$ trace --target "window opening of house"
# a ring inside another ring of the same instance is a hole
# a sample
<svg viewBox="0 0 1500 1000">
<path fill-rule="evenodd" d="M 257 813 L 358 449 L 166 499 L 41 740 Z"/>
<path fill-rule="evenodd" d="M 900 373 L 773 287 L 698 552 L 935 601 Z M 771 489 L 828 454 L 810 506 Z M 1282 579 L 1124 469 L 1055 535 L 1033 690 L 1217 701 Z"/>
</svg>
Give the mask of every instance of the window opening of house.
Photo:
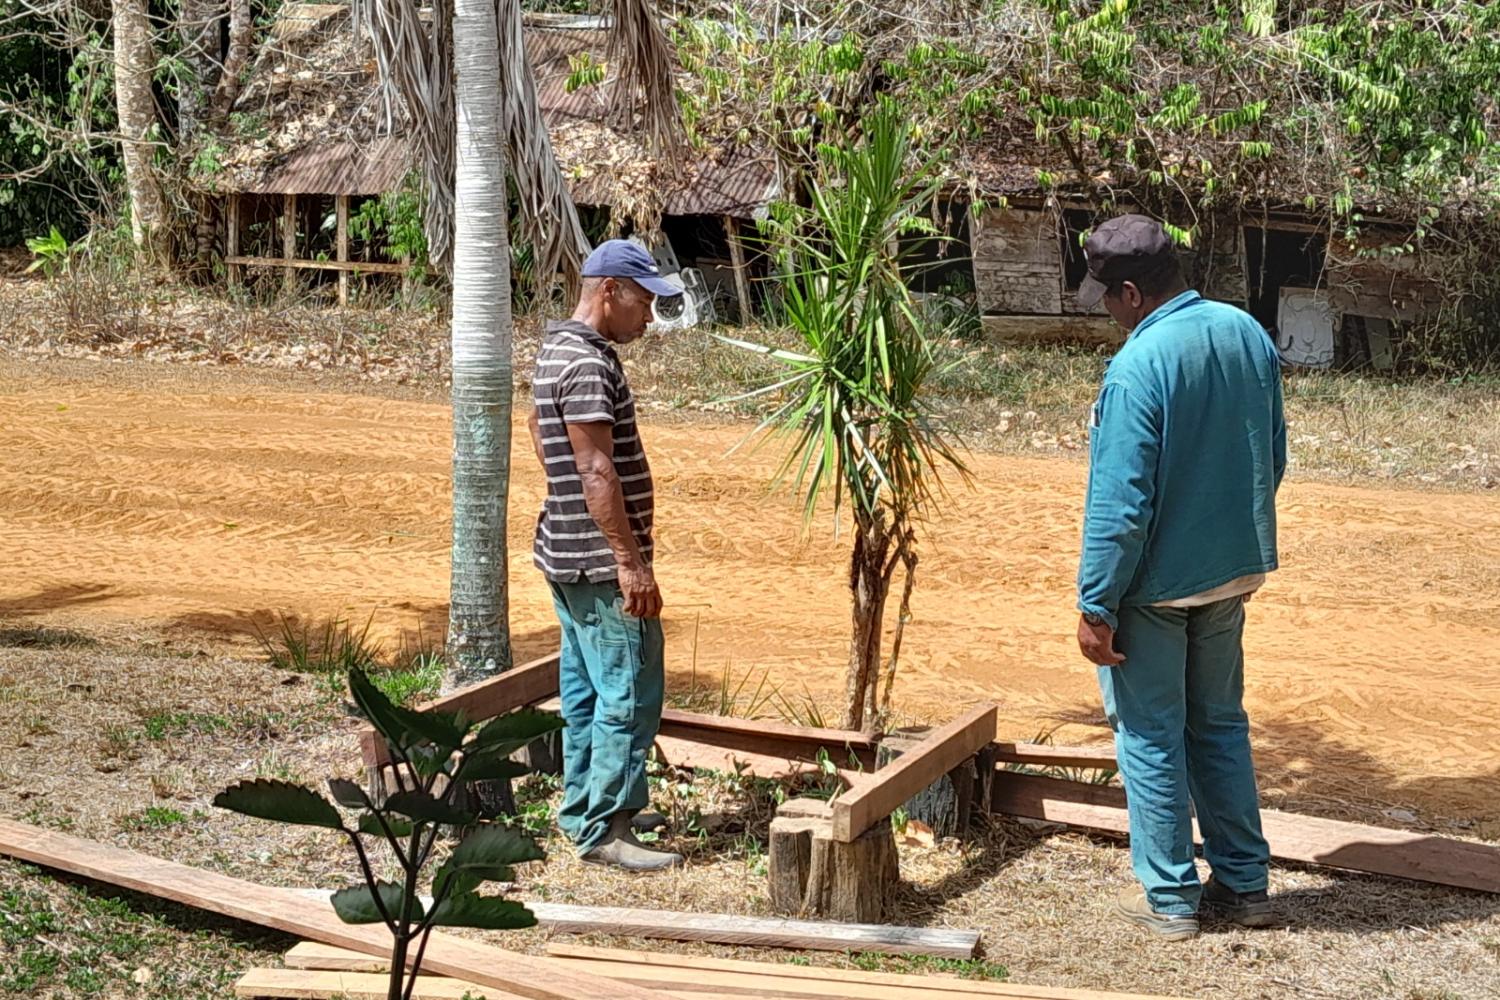
<svg viewBox="0 0 1500 1000">
<path fill-rule="evenodd" d="M 1083 235 L 1092 229 L 1096 222 L 1095 212 L 1083 209 L 1064 209 L 1061 214 L 1061 252 L 1064 274 L 1065 290 L 1077 292 L 1087 274 L 1087 264 L 1082 245 Z"/>
<path fill-rule="evenodd" d="M 1249 312 L 1267 329 L 1277 328 L 1282 288 L 1321 288 L 1327 241 L 1321 233 L 1282 229 L 1245 227 L 1244 234 Z"/>
<path fill-rule="evenodd" d="M 974 287 L 969 203 L 955 199 L 939 202 L 936 223 L 940 236 L 918 233 L 902 236 L 899 242 L 903 265 L 909 270 L 908 284 L 912 291 L 929 294 L 942 294 L 969 300 L 973 299 Z"/>
</svg>

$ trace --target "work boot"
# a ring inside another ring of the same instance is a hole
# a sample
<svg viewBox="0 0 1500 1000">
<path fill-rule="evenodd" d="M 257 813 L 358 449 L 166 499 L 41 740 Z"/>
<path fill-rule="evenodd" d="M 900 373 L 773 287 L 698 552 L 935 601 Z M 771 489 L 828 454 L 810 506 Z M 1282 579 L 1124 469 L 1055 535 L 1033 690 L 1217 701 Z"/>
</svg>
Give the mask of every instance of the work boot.
<svg viewBox="0 0 1500 1000">
<path fill-rule="evenodd" d="M 582 860 L 589 863 L 612 865 L 630 871 L 643 872 L 658 871 L 680 866 L 684 859 L 676 853 L 654 850 L 642 844 L 634 835 L 631 829 L 632 814 L 628 812 L 619 812 L 611 818 L 609 830 L 601 842 L 582 856 Z"/>
<path fill-rule="evenodd" d="M 1122 891 L 1116 898 L 1115 906 L 1117 914 L 1127 921 L 1147 929 L 1160 938 L 1170 941 L 1188 940 L 1198 935 L 1200 926 L 1196 916 L 1157 913 L 1151 906 L 1143 889 L 1137 887 Z"/>
<path fill-rule="evenodd" d="M 1275 926 L 1278 920 L 1266 891 L 1262 890 L 1244 893 L 1237 893 L 1217 882 L 1217 878 L 1211 876 L 1203 890 L 1203 904 L 1234 923 L 1247 928 L 1263 928 Z"/>
<path fill-rule="evenodd" d="M 644 810 L 635 814 L 631 822 L 631 828 L 634 833 L 652 833 L 668 826 L 668 819 L 659 812 L 652 810 Z"/>
</svg>

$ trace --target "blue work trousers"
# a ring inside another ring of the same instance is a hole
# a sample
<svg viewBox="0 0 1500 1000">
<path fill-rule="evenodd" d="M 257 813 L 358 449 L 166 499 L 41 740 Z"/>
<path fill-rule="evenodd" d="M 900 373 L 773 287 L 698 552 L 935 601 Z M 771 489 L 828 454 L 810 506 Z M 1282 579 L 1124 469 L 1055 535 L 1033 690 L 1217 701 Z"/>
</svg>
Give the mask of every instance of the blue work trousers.
<svg viewBox="0 0 1500 1000">
<path fill-rule="evenodd" d="M 664 696 L 663 635 L 659 619 L 639 619 L 625 613 L 619 585 L 613 580 L 600 582 L 550 583 L 555 609 L 561 624 L 561 644 L 559 689 L 563 721 L 564 795 L 557 819 L 561 828 L 584 854 L 602 841 L 614 813 L 639 811 L 649 803 L 644 762 L 659 730 Z"/>
<path fill-rule="evenodd" d="M 1269 851 L 1262 833 L 1247 716 L 1243 707 L 1243 655 L 1244 601 L 1238 597 L 1197 608 L 1122 607 L 1115 647 L 1125 658 L 1123 665 L 1098 668 L 1104 706 L 1115 735 L 1117 758 L 1127 794 L 1132 866 L 1155 912 L 1167 914 L 1195 914 L 1202 891 L 1195 864 L 1191 804 L 1195 805 L 1206 858 L 1220 884 L 1239 893 L 1266 889 Z"/>
</svg>

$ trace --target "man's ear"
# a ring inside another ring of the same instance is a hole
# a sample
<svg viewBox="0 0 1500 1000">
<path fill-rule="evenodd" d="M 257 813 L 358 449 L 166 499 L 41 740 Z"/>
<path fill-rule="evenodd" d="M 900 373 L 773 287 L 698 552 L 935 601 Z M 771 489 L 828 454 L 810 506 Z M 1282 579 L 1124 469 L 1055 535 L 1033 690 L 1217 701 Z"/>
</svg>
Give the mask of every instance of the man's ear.
<svg viewBox="0 0 1500 1000">
<path fill-rule="evenodd" d="M 1122 284 L 1122 293 L 1121 298 L 1132 308 L 1138 308 L 1144 303 L 1144 296 L 1138 287 L 1132 282 L 1127 281 Z"/>
</svg>

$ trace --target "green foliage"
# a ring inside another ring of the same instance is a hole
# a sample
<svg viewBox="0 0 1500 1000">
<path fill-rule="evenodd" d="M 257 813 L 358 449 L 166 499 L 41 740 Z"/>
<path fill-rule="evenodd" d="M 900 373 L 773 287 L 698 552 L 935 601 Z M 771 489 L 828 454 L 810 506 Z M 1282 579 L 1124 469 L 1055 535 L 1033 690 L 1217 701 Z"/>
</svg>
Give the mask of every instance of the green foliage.
<svg viewBox="0 0 1500 1000">
<path fill-rule="evenodd" d="M 810 522 L 822 498 L 830 498 L 835 518 L 848 507 L 855 529 L 850 578 L 855 600 L 850 669 L 842 725 L 850 729 L 875 722 L 883 638 L 880 623 L 896 565 L 905 568 L 904 592 L 884 684 L 886 713 L 916 566 L 915 526 L 933 502 L 944 467 L 966 475 L 962 461 L 931 411 L 928 386 L 937 365 L 930 332 L 911 295 L 905 255 L 923 240 L 940 238 L 924 211 L 942 183 L 935 161 L 916 153 L 905 110 L 884 98 L 861 122 L 861 136 L 850 145 L 821 144 L 817 172 L 808 181 L 810 207 L 778 204 L 762 228 L 776 264 L 782 318 L 802 342 L 796 351 L 731 341 L 780 362 L 785 370 L 770 384 L 749 396 L 776 393 L 780 406 L 761 423 L 788 443 L 777 477 L 802 493 L 804 522 Z"/>
<path fill-rule="evenodd" d="M 333 801 L 308 788 L 272 778 L 241 782 L 218 794 L 214 805 L 260 819 L 337 830 L 349 839 L 359 860 L 364 881 L 335 892 L 330 901 L 339 918 L 350 924 L 385 924 L 394 937 L 389 998 L 399 1000 L 406 985 L 417 975 L 428 935 L 436 925 L 505 929 L 533 926 L 535 919 L 522 905 L 475 892 L 486 881 L 513 881 L 515 865 L 544 857 L 533 837 L 496 823 L 500 815 L 459 795 L 474 777 L 519 773 L 515 767 L 501 767 L 502 760 L 536 738 L 562 728 L 557 716 L 526 709 L 496 718 L 477 728 L 457 713 L 407 709 L 388 698 L 358 666 L 347 673 L 350 695 L 387 744 L 396 767 L 402 772 L 404 789 L 380 801 L 352 781 L 334 778 L 327 783 Z M 424 907 L 418 895 L 420 879 L 431 860 L 441 829 L 449 826 L 469 829 L 433 878 L 431 908 Z M 365 837 L 382 839 L 403 874 L 399 883 L 376 877 Z M 409 948 L 415 943 L 417 952 L 408 969 Z"/>
<path fill-rule="evenodd" d="M 46 277 L 52 277 L 67 267 L 71 249 L 68 242 L 55 226 L 51 226 L 46 236 L 26 238 L 26 247 L 35 258 L 26 269 L 26 274 L 40 270 Z"/>
<path fill-rule="evenodd" d="M 428 261 L 428 249 L 423 223 L 423 213 L 420 190 L 411 178 L 399 190 L 363 201 L 349 217 L 349 231 L 354 238 L 383 244 L 387 254 L 394 258 L 409 261 L 416 268 L 426 268 Z"/>
<path fill-rule="evenodd" d="M 806 210 L 784 203 L 775 206 L 767 229 L 776 254 L 784 317 L 802 340 L 804 353 L 746 345 L 782 363 L 789 373 L 759 392 L 780 392 L 787 401 L 763 424 L 792 439 L 777 477 L 790 480 L 804 497 L 804 515 L 811 519 L 821 498 L 831 494 L 836 512 L 849 503 L 858 522 L 870 519 L 884 506 L 899 520 L 916 515 L 932 498 L 940 465 L 962 470 L 963 464 L 927 409 L 922 392 L 934 365 L 929 337 L 913 307 L 898 246 L 904 237 L 932 229 L 922 212 L 940 182 L 931 160 L 908 171 L 912 135 L 899 108 L 887 101 L 865 121 L 866 134 L 854 147 L 821 146 L 822 175 L 811 182 L 811 208 Z"/>
</svg>

